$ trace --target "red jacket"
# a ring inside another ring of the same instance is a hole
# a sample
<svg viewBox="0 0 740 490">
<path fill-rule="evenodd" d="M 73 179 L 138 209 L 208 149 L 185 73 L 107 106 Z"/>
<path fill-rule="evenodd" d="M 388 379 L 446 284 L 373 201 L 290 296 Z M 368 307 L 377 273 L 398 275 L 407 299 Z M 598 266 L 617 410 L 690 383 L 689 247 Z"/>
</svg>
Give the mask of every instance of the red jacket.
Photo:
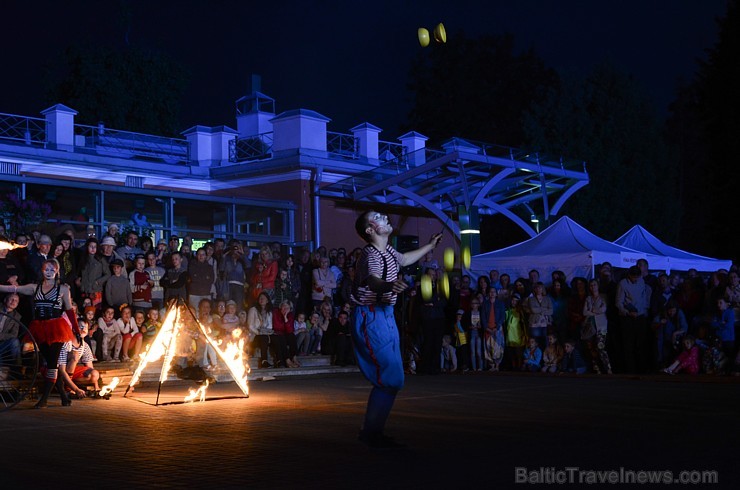
<svg viewBox="0 0 740 490">
<path fill-rule="evenodd" d="M 294 316 L 293 312 L 289 312 L 286 321 L 283 315 L 279 308 L 273 308 L 273 330 L 275 334 L 285 335 L 294 333 Z"/>
</svg>

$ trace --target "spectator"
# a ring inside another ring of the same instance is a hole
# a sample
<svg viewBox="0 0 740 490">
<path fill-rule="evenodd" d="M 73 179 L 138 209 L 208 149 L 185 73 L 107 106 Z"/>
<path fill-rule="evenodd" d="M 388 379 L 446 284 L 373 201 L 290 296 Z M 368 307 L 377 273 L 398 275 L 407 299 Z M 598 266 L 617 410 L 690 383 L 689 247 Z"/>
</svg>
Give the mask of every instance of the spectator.
<svg viewBox="0 0 740 490">
<path fill-rule="evenodd" d="M 588 346 L 593 366 L 594 372 L 598 374 L 605 372 L 612 375 L 612 369 L 608 353 L 606 349 L 606 345 L 608 326 L 606 297 L 599 292 L 599 281 L 595 279 L 589 280 L 589 294 L 586 299 L 584 306 L 583 315 L 585 317 L 581 338 Z"/>
<path fill-rule="evenodd" d="M 636 266 L 631 266 L 628 271 L 627 277 L 621 280 L 618 285 L 615 304 L 620 316 L 624 358 L 626 371 L 630 373 L 640 373 L 646 370 L 651 349 L 648 340 L 647 324 L 646 315 L 648 315 L 651 290 L 643 281 L 640 269 Z"/>
<path fill-rule="evenodd" d="M 147 312 L 147 316 L 144 325 L 146 331 L 143 336 L 143 344 L 147 344 L 151 342 L 156 336 L 158 332 L 162 325 L 159 319 L 159 309 L 155 307 L 151 307 Z"/>
<path fill-rule="evenodd" d="M 221 328 L 225 335 L 231 336 L 232 332 L 239 327 L 238 305 L 232 300 L 226 301 L 226 311 L 221 315 L 215 315 L 220 317 Z M 210 302 L 209 304 L 209 315 L 210 313 Z"/>
<path fill-rule="evenodd" d="M 566 373 L 584 374 L 586 372 L 587 368 L 586 364 L 576 346 L 576 341 L 570 340 L 565 342 L 564 355 L 561 364 L 561 372 Z"/>
<path fill-rule="evenodd" d="M 259 366 L 262 368 L 269 368 L 273 366 L 268 363 L 268 348 L 272 355 L 273 363 L 277 364 L 279 359 L 278 354 L 278 341 L 275 337 L 272 321 L 273 317 L 270 298 L 267 294 L 260 294 L 257 300 L 257 304 L 249 309 L 247 322 L 250 333 L 254 336 L 253 341 L 253 352 L 260 349 L 260 355 Z"/>
<path fill-rule="evenodd" d="M 189 275 L 187 271 L 182 265 L 181 257 L 179 252 L 172 252 L 170 255 L 171 266 L 160 280 L 160 284 L 164 289 L 164 300 L 167 305 L 173 300 L 182 299 L 187 305 L 188 301 L 187 286 L 189 279 Z"/>
<path fill-rule="evenodd" d="M 690 335 L 686 335 L 682 340 L 684 350 L 680 353 L 675 361 L 662 371 L 672 375 L 684 371 L 690 374 L 698 374 L 699 370 L 699 349 L 695 341 L 694 337 Z"/>
<path fill-rule="evenodd" d="M 470 310 L 466 313 L 464 309 L 457 310 L 465 312 L 462 319 L 462 324 L 466 331 L 469 349 L 470 367 L 473 371 L 482 371 L 484 362 L 482 342 L 483 342 L 483 336 L 482 315 L 480 309 L 480 302 L 477 298 L 470 302 Z"/>
<path fill-rule="evenodd" d="M 105 236 L 100 243 L 100 257 L 106 265 L 111 266 L 114 260 L 120 260 L 122 264 L 125 264 L 123 257 L 116 251 L 116 240 L 110 236 Z"/>
<path fill-rule="evenodd" d="M 199 302 L 197 311 L 198 315 L 197 317 L 199 322 L 203 327 L 208 336 L 213 339 L 219 339 L 222 335 L 222 325 L 217 316 L 211 314 L 212 307 L 210 298 L 204 297 Z M 207 371 L 212 371 L 218 367 L 218 356 L 213 346 L 209 343 L 205 337 L 201 335 L 196 341 L 196 356 L 199 358 L 198 363 L 203 370 Z M 234 314 L 237 324 L 239 319 Z"/>
<path fill-rule="evenodd" d="M 211 299 L 212 290 L 214 289 L 215 279 L 213 268 L 207 261 L 206 249 L 202 247 L 197 250 L 195 259 L 189 262 L 188 270 L 189 280 L 187 286 L 190 306 L 194 308 L 198 308 L 202 299 Z"/>
<path fill-rule="evenodd" d="M 722 349 L 727 359 L 731 360 L 735 358 L 734 346 L 735 342 L 735 318 L 733 309 L 729 307 L 729 303 L 722 296 L 716 302 L 717 308 L 717 312 L 712 319 L 711 326 L 716 336 L 722 341 Z"/>
<path fill-rule="evenodd" d="M 102 315 L 98 320 L 98 329 L 102 332 L 103 336 L 101 345 L 102 359 L 107 362 L 121 362 L 120 357 L 122 346 L 122 335 L 115 317 L 115 310 L 111 307 L 106 307 Z"/>
<path fill-rule="evenodd" d="M 250 263 L 245 256 L 243 247 L 239 241 L 235 240 L 230 242 L 228 250 L 224 255 L 219 267 L 219 279 L 222 283 L 221 290 L 223 295 L 222 299 L 235 301 L 242 308 L 244 308 L 245 301 L 245 285 L 248 271 L 250 267 Z M 256 301 L 259 294 L 251 296 Z"/>
<path fill-rule="evenodd" d="M 440 368 L 442 373 L 448 373 L 457 371 L 458 367 L 456 348 L 452 345 L 452 341 L 450 335 L 443 335 L 442 348 L 440 356 Z"/>
<path fill-rule="evenodd" d="M 297 350 L 298 355 L 303 356 L 307 355 L 310 341 L 308 326 L 306 322 L 306 318 L 305 313 L 300 312 L 296 316 L 294 324 L 294 333 L 296 337 Z"/>
<path fill-rule="evenodd" d="M 131 362 L 131 358 L 138 360 L 142 345 L 143 337 L 136 322 L 133 317 L 132 312 L 132 308 L 127 305 L 123 305 L 120 310 L 121 315 L 117 322 L 118 329 L 122 336 L 122 362 Z M 130 357 L 129 355 L 133 350 L 133 353 Z"/>
<path fill-rule="evenodd" d="M 43 274 L 41 268 L 42 264 L 49 258 L 52 244 L 51 238 L 47 235 L 42 235 L 38 238 L 36 249 L 29 253 L 27 265 L 27 276 L 32 283 L 39 283 L 43 281 Z"/>
<path fill-rule="evenodd" d="M 542 351 L 539 347 L 536 338 L 529 338 L 527 347 L 524 349 L 523 358 L 522 371 L 538 372 L 540 369 L 542 358 Z"/>
<path fill-rule="evenodd" d="M 17 256 L 7 249 L 0 247 L 0 284 L 8 285 L 21 284 L 25 283 L 25 273 L 23 269 L 23 266 Z M 1 243 L 6 243 L 3 239 Z M 20 249 L 17 249 L 12 251 L 14 252 Z"/>
<path fill-rule="evenodd" d="M 158 265 L 156 253 L 150 251 L 145 257 L 147 266 L 145 270 L 151 282 L 151 299 L 152 307 L 162 310 L 164 306 L 164 289 L 160 283 L 166 272 L 164 268 Z"/>
<path fill-rule="evenodd" d="M 659 369 L 672 363 L 677 352 L 677 347 L 681 345 L 680 340 L 688 331 L 688 323 L 683 313 L 678 307 L 676 299 L 671 299 L 662 309 L 658 315 L 654 318 L 652 326 L 656 336 L 657 361 Z"/>
<path fill-rule="evenodd" d="M 543 359 L 542 372 L 549 373 L 556 373 L 559 371 L 561 362 L 564 355 L 564 350 L 558 341 L 556 334 L 552 333 L 547 336 L 548 344 L 543 352 Z"/>
<path fill-rule="evenodd" d="M 295 319 L 292 310 L 292 304 L 288 301 L 283 301 L 278 308 L 273 308 L 273 328 L 276 336 L 274 338 L 279 342 L 276 350 L 278 353 L 276 365 L 285 365 L 290 368 L 301 367 L 296 358 L 297 354 L 297 349 L 296 340 L 294 332 L 294 325 Z"/>
<path fill-rule="evenodd" d="M 343 367 L 349 364 L 354 364 L 352 350 L 352 344 L 349 320 L 349 315 L 345 310 L 340 310 L 335 318 L 332 319 L 328 328 L 329 338 L 334 339 L 332 349 L 334 353 L 333 358 L 333 364 L 338 365 Z"/>
<path fill-rule="evenodd" d="M 321 325 L 321 317 L 318 312 L 315 311 L 310 314 L 308 322 L 309 334 L 309 341 L 308 354 L 315 355 L 320 351 L 321 342 L 324 330 Z M 326 322 L 326 328 L 328 328 L 328 322 Z"/>
<path fill-rule="evenodd" d="M 134 269 L 134 262 L 137 255 L 143 255 L 145 252 L 138 245 L 138 241 L 139 237 L 136 231 L 131 230 L 126 233 L 125 241 L 125 245 L 118 249 L 118 254 L 123 257 L 126 270 L 130 271 Z"/>
<path fill-rule="evenodd" d="M 132 295 L 130 282 L 124 271 L 124 264 L 122 260 L 118 259 L 114 259 L 111 264 L 111 268 L 113 273 L 105 285 L 105 299 L 107 305 L 113 307 L 115 311 L 121 311 L 121 305 L 132 305 Z"/>
<path fill-rule="evenodd" d="M 19 328 L 21 321 L 21 316 L 16 310 L 19 304 L 19 295 L 15 293 L 10 293 L 5 296 L 2 307 L 0 307 L 0 338 L 0 359 L 6 360 L 12 363 L 20 363 L 21 359 L 21 348 L 19 338 Z"/>
<path fill-rule="evenodd" d="M 95 306 L 88 306 L 83 309 L 84 314 L 83 321 L 88 325 L 88 333 L 83 339 L 88 343 L 93 354 L 93 361 L 96 362 L 102 357 L 102 347 L 103 333 L 99 328 L 97 317 L 97 312 Z"/>
<path fill-rule="evenodd" d="M 432 293 L 430 297 L 424 299 L 423 294 L 417 294 L 418 302 L 418 318 L 422 336 L 420 364 L 417 368 L 417 374 L 427 374 L 434 375 L 439 374 L 439 354 L 441 350 L 443 336 L 447 322 L 446 313 L 447 301 L 444 295 L 437 289 L 437 269 L 427 269 L 426 272 L 430 277 L 432 284 Z M 482 362 L 476 365 L 475 360 L 471 360 L 471 364 L 478 370 L 483 370 Z M 471 356 L 475 355 L 472 349 Z M 472 337 L 470 341 L 472 347 Z"/>
<path fill-rule="evenodd" d="M 528 330 L 528 334 L 537 340 L 538 345 L 545 345 L 547 332 L 552 325 L 553 306 L 551 300 L 546 294 L 545 285 L 541 282 L 536 282 L 533 287 L 532 295 L 527 298 L 523 301 L 523 306 L 524 310 L 527 314 Z"/>
<path fill-rule="evenodd" d="M 328 257 L 321 257 L 319 260 L 319 267 L 313 270 L 312 275 L 312 281 L 313 287 L 312 296 L 313 304 L 315 308 L 319 307 L 327 298 L 330 303 L 333 303 L 333 289 L 337 287 L 336 279 L 333 273 L 329 267 L 329 261 Z"/>
<path fill-rule="evenodd" d="M 146 263 L 144 255 L 137 255 L 133 260 L 134 269 L 129 274 L 129 283 L 131 291 L 132 304 L 135 311 L 145 311 L 152 307 L 152 287 L 154 282 L 146 271 Z"/>
<path fill-rule="evenodd" d="M 520 304 L 521 298 L 519 293 L 513 293 L 511 299 L 510 307 L 506 310 L 504 327 L 505 337 L 505 359 L 510 365 L 512 370 L 519 370 L 523 368 L 523 352 L 527 343 L 526 336 L 524 312 Z"/>
</svg>

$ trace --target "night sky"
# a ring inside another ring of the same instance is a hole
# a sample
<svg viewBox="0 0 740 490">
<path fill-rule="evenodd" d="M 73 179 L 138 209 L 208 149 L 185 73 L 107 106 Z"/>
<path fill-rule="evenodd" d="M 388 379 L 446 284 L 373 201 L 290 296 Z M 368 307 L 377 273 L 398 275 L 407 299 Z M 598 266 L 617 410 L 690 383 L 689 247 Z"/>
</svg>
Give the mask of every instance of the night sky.
<svg viewBox="0 0 740 490">
<path fill-rule="evenodd" d="M 181 112 L 183 130 L 195 124 L 235 126 L 234 100 L 249 92 L 251 73 L 262 75 L 262 91 L 276 99 L 277 112 L 299 108 L 313 109 L 332 119 L 328 130 L 343 132 L 366 120 L 382 128 L 381 139 L 394 141 L 410 108 L 411 96 L 406 88 L 409 64 L 421 48 L 416 39 L 417 27 L 431 28 L 443 21 L 449 37 L 462 30 L 470 38 L 485 34 L 513 33 L 520 49 L 533 48 L 553 69 L 585 72 L 606 59 L 641 82 L 663 116 L 674 97 L 677 80 L 690 80 L 706 50 L 715 44 L 717 35 L 716 19 L 725 13 L 726 0 L 596 0 L 384 1 L 218 1 L 25 1 L 3 2 L 1 11 L 4 43 L 0 81 L 0 112 L 36 116 L 45 108 L 41 82 L 44 65 L 67 45 L 88 43 L 121 47 L 128 41 L 132 45 L 163 51 L 190 70 L 191 80 Z M 120 13 L 130 11 L 129 27 Z M 476 100 L 470 98 L 472 112 Z"/>
</svg>

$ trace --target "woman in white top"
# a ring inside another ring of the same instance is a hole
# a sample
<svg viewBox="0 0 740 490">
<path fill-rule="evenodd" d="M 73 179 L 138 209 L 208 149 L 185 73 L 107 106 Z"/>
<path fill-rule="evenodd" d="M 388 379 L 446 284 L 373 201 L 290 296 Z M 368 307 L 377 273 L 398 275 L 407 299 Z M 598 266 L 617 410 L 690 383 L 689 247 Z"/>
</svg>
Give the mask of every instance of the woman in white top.
<svg viewBox="0 0 740 490">
<path fill-rule="evenodd" d="M 267 360 L 268 354 L 268 348 L 271 348 L 273 360 L 277 358 L 276 348 L 277 342 L 273 341 L 274 333 L 272 323 L 272 303 L 268 294 L 263 291 L 258 297 L 256 306 L 251 307 L 248 312 L 247 321 L 250 336 L 254 336 L 252 343 L 252 352 L 256 349 L 260 349 L 260 358 L 259 367 L 266 368 L 272 367 Z"/>
<path fill-rule="evenodd" d="M 608 325 L 606 312 L 607 310 L 607 305 L 605 297 L 599 291 L 599 283 L 597 279 L 591 279 L 589 282 L 589 294 L 586 298 L 583 314 L 585 318 L 584 324 L 581 331 L 582 340 L 586 342 L 590 351 L 593 364 L 594 371 L 598 374 L 605 371 L 608 375 L 612 373 L 609 356 L 606 350 L 606 338 Z"/>
</svg>

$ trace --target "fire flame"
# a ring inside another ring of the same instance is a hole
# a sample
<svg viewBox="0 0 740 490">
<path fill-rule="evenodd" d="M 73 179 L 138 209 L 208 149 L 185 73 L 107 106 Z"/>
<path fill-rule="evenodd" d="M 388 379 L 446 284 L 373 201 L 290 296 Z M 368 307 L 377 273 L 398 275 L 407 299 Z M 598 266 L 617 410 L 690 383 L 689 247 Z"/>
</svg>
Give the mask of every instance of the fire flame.
<svg viewBox="0 0 740 490">
<path fill-rule="evenodd" d="M 147 364 L 164 359 L 159 379 L 160 383 L 167 381 L 172 362 L 177 353 L 178 340 L 178 336 L 189 337 L 189 333 L 195 333 L 205 339 L 206 343 L 212 347 L 231 373 L 235 382 L 244 394 L 248 396 L 248 375 L 250 371 L 247 357 L 244 350 L 245 340 L 240 329 L 235 329 L 231 334 L 231 340 L 222 347 L 223 341 L 212 338 L 210 328 L 204 327 L 193 315 L 192 319 L 197 330 L 189 332 L 182 317 L 183 311 L 187 312 L 187 306 L 181 304 L 170 308 L 167 313 L 156 337 L 147 347 L 144 353 L 140 355 L 140 362 L 132 377 L 129 388 L 137 384 Z M 190 394 L 185 401 L 192 401 L 197 395 L 203 402 L 208 384 L 207 382 L 197 390 L 190 390 Z M 188 337 L 187 344 L 192 341 Z"/>
<path fill-rule="evenodd" d="M 184 402 L 194 402 L 197 397 L 201 403 L 202 402 L 205 401 L 205 396 L 206 390 L 209 384 L 207 379 L 204 384 L 196 390 L 192 389 L 193 388 L 189 389 L 190 394 L 184 398 Z"/>
<path fill-rule="evenodd" d="M 114 389 L 116 388 L 120 381 L 120 378 L 116 377 L 114 377 L 111 382 L 110 384 L 103 386 L 99 393 L 101 397 L 113 392 Z"/>
<path fill-rule="evenodd" d="M 26 245 L 22 245 L 4 241 L 0 239 L 0 250 L 12 250 L 22 248 L 26 248 Z"/>
</svg>

